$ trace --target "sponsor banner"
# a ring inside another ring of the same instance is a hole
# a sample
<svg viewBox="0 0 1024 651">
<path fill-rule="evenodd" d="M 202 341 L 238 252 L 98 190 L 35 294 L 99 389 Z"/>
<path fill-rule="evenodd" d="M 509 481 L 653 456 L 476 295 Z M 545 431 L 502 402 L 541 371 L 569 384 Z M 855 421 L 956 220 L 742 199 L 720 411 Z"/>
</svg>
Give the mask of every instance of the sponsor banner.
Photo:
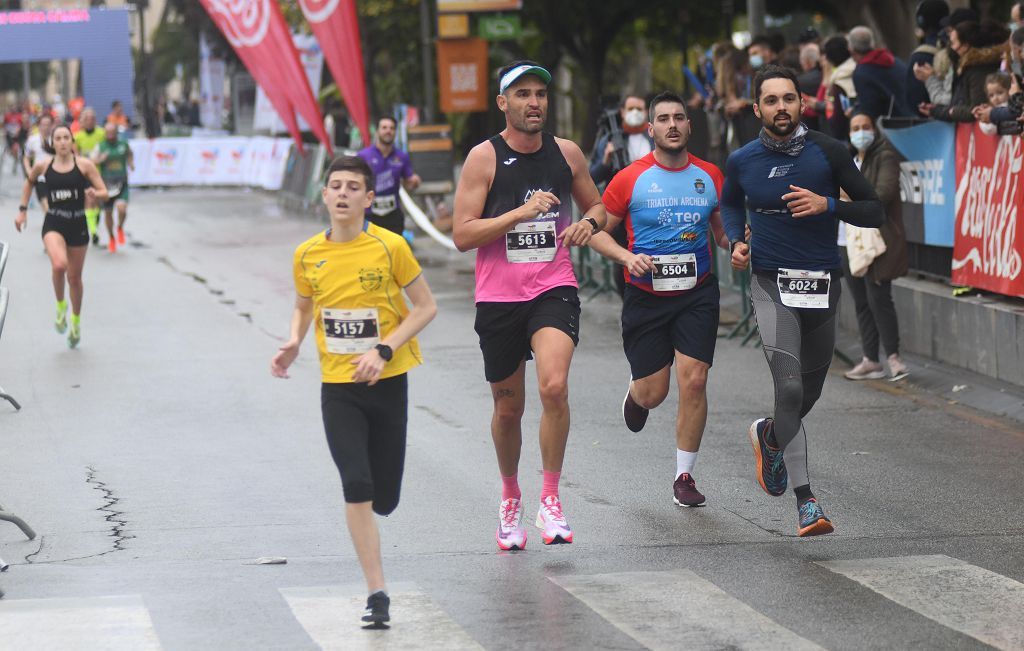
<svg viewBox="0 0 1024 651">
<path fill-rule="evenodd" d="M 478 38 L 459 39 L 438 40 L 436 44 L 438 73 L 440 92 L 440 109 L 446 113 L 487 111 L 489 105 L 488 98 L 488 42 Z"/>
<path fill-rule="evenodd" d="M 222 118 L 224 106 L 224 94 L 225 64 L 224 60 L 212 56 L 205 34 L 200 33 L 200 93 L 201 97 L 200 112 L 200 122 L 204 128 L 217 130 L 222 127 Z M 282 131 L 286 130 L 282 126 Z"/>
<path fill-rule="evenodd" d="M 299 5 L 314 35 L 321 45 L 329 68 L 352 120 L 359 130 L 363 143 L 370 143 L 367 88 L 357 11 L 354 0 L 299 0 Z"/>
<path fill-rule="evenodd" d="M 310 129 L 327 148 L 331 147 L 317 102 L 310 87 L 291 34 L 277 2 L 269 0 L 199 0 L 262 89 L 294 139 L 298 147 L 302 147 L 301 133 L 296 118 L 296 113 L 304 118 Z"/>
<path fill-rule="evenodd" d="M 129 183 L 134 186 L 167 186 L 200 185 L 249 186 L 272 190 L 280 189 L 284 180 L 285 164 L 291 144 L 289 139 L 264 137 L 218 137 L 214 138 L 182 138 L 134 139 L 130 141 L 136 164 L 135 170 L 129 173 Z"/>
<path fill-rule="evenodd" d="M 952 248 L 954 239 L 953 234 L 956 215 L 953 201 L 956 175 L 956 163 L 954 156 L 956 133 L 954 125 L 943 122 L 931 122 L 903 129 L 886 129 L 885 134 L 906 160 L 901 163 L 901 195 L 904 203 L 914 205 L 917 210 L 923 209 L 924 223 L 922 244 Z M 904 210 L 905 216 L 912 211 Z"/>
<path fill-rule="evenodd" d="M 307 78 L 314 95 L 319 94 L 324 61 L 323 53 L 316 39 L 312 35 L 293 34 L 292 38 L 297 49 Z M 286 126 L 278 115 L 262 87 L 258 87 L 255 104 L 253 128 L 257 130 L 266 130 L 272 133 L 286 133 Z M 309 131 L 310 127 L 303 116 L 298 116 L 298 122 L 299 128 L 304 131 Z"/>
<path fill-rule="evenodd" d="M 1018 224 L 1024 207 L 1024 140 L 1018 136 L 990 136 L 983 133 L 976 123 L 958 124 L 956 138 L 956 218 L 952 265 L 952 282 L 1012 296 L 1024 297 L 1024 274 L 1021 269 L 1024 252 L 1024 229 Z"/>
</svg>

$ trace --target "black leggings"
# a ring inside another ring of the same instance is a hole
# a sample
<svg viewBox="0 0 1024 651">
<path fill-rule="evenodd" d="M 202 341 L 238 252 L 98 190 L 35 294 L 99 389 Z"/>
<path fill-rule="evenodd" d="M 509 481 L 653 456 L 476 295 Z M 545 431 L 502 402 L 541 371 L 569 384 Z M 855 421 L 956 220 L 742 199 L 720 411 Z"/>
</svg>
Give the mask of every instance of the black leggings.
<svg viewBox="0 0 1024 651">
<path fill-rule="evenodd" d="M 777 443 L 785 452 L 784 456 L 792 487 L 797 487 L 810 484 L 807 468 L 806 435 L 801 421 L 819 399 L 834 351 L 837 316 L 841 290 L 841 274 L 833 270 L 829 290 L 829 307 L 825 309 L 792 308 L 781 303 L 776 274 L 757 272 L 751 278 L 751 298 L 764 351 L 774 382 L 775 394 L 774 431 Z"/>
<path fill-rule="evenodd" d="M 323 383 L 321 396 L 323 420 L 329 449 L 341 476 L 345 501 L 349 503 L 372 502 L 373 511 L 381 515 L 389 515 L 398 505 L 405 458 L 407 417 L 407 375 L 401 375 L 381 380 L 373 386 L 362 383 Z"/>
</svg>

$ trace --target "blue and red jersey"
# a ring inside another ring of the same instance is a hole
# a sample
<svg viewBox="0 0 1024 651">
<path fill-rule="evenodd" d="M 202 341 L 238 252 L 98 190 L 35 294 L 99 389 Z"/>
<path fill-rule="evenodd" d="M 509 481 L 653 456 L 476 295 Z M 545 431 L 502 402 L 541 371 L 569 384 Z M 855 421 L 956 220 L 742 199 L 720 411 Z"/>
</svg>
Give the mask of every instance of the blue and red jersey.
<svg viewBox="0 0 1024 651">
<path fill-rule="evenodd" d="M 712 240 L 709 236 L 710 218 L 718 208 L 724 181 L 721 171 L 715 166 L 690 154 L 688 164 L 680 168 L 666 168 L 657 162 L 652 152 L 621 170 L 608 185 L 602 198 L 608 212 L 622 218 L 628 235 L 628 249 L 635 254 L 659 255 L 696 254 L 698 287 L 711 272 L 711 252 Z M 651 273 L 637 278 L 624 269 L 626 282 L 653 294 Z"/>
</svg>

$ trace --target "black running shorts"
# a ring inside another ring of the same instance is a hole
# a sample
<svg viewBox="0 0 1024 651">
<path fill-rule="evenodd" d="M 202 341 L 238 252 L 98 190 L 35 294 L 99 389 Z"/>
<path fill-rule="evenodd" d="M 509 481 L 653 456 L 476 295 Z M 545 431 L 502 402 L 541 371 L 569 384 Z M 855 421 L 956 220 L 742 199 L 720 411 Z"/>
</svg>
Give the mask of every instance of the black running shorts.
<svg viewBox="0 0 1024 651">
<path fill-rule="evenodd" d="M 507 379 L 516 371 L 522 361 L 532 359 L 531 338 L 541 328 L 552 327 L 564 332 L 577 346 L 579 339 L 579 318 L 581 309 L 576 287 L 562 286 L 553 288 L 528 301 L 520 302 L 478 302 L 475 325 L 484 359 L 486 381 L 494 383 Z"/>
<path fill-rule="evenodd" d="M 380 227 L 384 228 L 397 234 L 402 235 L 405 229 L 405 215 L 400 207 L 385 215 L 378 215 L 368 212 L 366 216 L 367 220 Z"/>
<path fill-rule="evenodd" d="M 679 295 L 655 295 L 631 285 L 626 286 L 621 320 L 624 351 L 629 362 L 633 380 L 653 375 L 673 362 L 675 351 L 711 365 L 714 357 L 719 319 L 720 293 L 717 277 L 710 275 L 697 287 Z"/>
<path fill-rule="evenodd" d="M 75 218 L 67 218 L 59 217 L 48 214 L 44 218 L 42 230 L 42 236 L 44 236 L 49 232 L 57 232 L 64 238 L 66 245 L 71 247 L 88 245 L 90 239 L 87 226 L 86 218 L 83 216 Z"/>
<path fill-rule="evenodd" d="M 365 383 L 323 383 L 321 392 L 322 414 L 329 449 L 341 477 L 345 502 L 350 503 L 372 502 L 372 510 L 381 515 L 389 515 L 398 505 L 403 474 L 406 446 L 408 391 L 407 374 L 381 380 L 372 386 Z"/>
</svg>

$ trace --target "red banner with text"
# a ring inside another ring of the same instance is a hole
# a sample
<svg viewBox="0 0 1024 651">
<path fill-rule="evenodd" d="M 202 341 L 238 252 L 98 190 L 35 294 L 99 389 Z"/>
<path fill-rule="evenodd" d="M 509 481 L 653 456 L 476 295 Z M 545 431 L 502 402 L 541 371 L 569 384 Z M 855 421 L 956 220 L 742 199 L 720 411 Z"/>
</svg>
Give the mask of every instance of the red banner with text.
<svg viewBox="0 0 1024 651">
<path fill-rule="evenodd" d="M 299 0 L 300 7 L 323 51 L 327 63 L 352 120 L 358 127 L 364 144 L 370 144 L 367 92 L 357 12 L 354 0 Z"/>
<path fill-rule="evenodd" d="M 323 119 L 304 73 L 289 30 L 277 3 L 270 0 L 199 0 L 234 49 L 252 76 L 263 89 L 298 146 L 302 147 L 301 135 L 295 116 L 296 111 L 303 116 L 318 139 L 330 149 L 331 145 L 323 125 Z"/>
<path fill-rule="evenodd" d="M 1024 271 L 1021 266 L 1024 253 L 1024 230 L 1019 222 L 1024 212 L 1024 140 L 1018 136 L 992 136 L 984 134 L 975 123 L 958 125 L 956 148 L 956 217 L 952 266 L 952 279 L 954 283 L 1012 296 L 1024 297 Z"/>
</svg>

